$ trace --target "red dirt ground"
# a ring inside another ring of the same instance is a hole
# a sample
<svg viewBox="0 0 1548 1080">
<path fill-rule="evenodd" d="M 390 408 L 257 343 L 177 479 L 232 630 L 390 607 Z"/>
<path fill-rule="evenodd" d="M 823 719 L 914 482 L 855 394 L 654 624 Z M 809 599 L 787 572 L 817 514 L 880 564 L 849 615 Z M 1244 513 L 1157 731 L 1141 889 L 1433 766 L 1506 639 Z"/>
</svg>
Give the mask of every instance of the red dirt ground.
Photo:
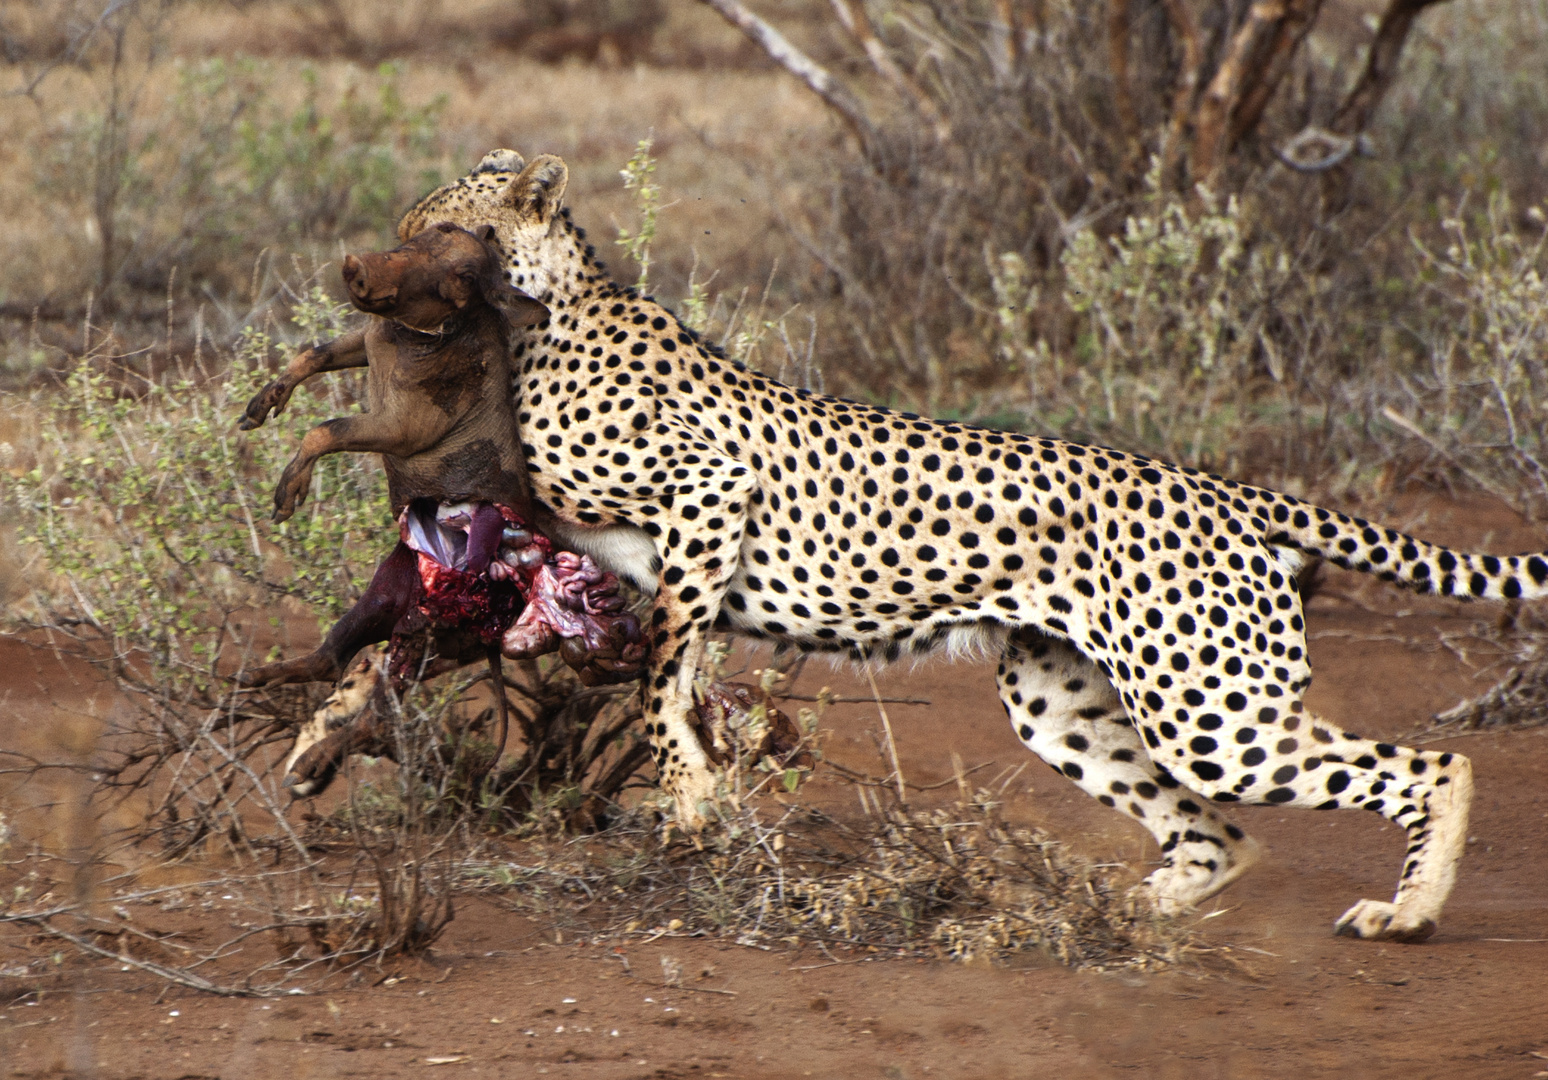
<svg viewBox="0 0 1548 1080">
<path fill-rule="evenodd" d="M 1468 855 L 1439 933 L 1421 946 L 1370 944 L 1331 937 L 1331 922 L 1358 897 L 1389 898 L 1402 854 L 1401 832 L 1370 815 L 1243 807 L 1232 813 L 1267 849 L 1262 864 L 1200 915 L 1204 940 L 1247 949 L 1252 971 L 1231 975 L 1077 973 L 1030 958 L 1005 967 L 891 960 L 832 960 L 817 951 L 762 951 L 713 940 L 670 938 L 625 943 L 628 973 L 609 944 L 555 943 L 553 929 L 481 901 L 467 901 L 428 961 L 387 967 L 400 982 L 273 1001 L 216 999 L 87 966 L 75 993 L 0 999 L 0 1077 L 223 1078 L 412 1077 L 437 1068 L 452 1076 L 615 1078 L 797 1078 L 1376 1077 L 1548 1078 L 1548 727 L 1454 738 L 1434 743 L 1472 756 L 1478 785 Z M 1439 632 L 1459 633 L 1496 613 L 1487 608 L 1425 601 L 1337 572 L 1310 605 L 1313 707 L 1347 728 L 1398 742 L 1434 712 L 1484 688 L 1451 651 L 1437 646 Z M 987 664 L 888 670 L 883 693 L 931 698 L 932 706 L 889 706 L 906 777 L 919 784 L 949 778 L 953 750 L 984 776 L 1028 758 L 1007 727 Z M 1128 861 L 1141 874 L 1156 852 L 1138 829 L 1035 764 L 1005 793 L 1011 817 L 1040 824 L 1093 858 Z M 86 705 L 89 694 L 55 661 L 0 638 L 0 745 L 16 746 Z M 1407 501 L 1379 515 L 1435 539 L 1503 552 L 1543 547 L 1538 532 L 1482 502 Z M 826 717 L 831 758 L 879 774 L 875 706 L 837 706 Z M 850 673 L 809 665 L 800 686 L 864 694 Z M 661 986 L 661 958 L 682 962 L 684 990 Z"/>
</svg>

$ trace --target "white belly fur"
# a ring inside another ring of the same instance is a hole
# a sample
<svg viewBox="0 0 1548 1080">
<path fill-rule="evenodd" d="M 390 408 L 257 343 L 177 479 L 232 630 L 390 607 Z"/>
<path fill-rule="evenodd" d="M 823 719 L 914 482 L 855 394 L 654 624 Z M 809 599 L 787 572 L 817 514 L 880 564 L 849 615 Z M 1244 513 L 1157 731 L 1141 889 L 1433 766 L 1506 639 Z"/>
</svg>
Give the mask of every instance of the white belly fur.
<svg viewBox="0 0 1548 1080">
<path fill-rule="evenodd" d="M 579 526 L 545 514 L 538 524 L 560 549 L 565 549 L 588 555 L 600 566 L 614 573 L 648 595 L 655 595 L 661 564 L 654 541 L 642 530 L 634 526 L 618 525 L 595 527 Z"/>
</svg>

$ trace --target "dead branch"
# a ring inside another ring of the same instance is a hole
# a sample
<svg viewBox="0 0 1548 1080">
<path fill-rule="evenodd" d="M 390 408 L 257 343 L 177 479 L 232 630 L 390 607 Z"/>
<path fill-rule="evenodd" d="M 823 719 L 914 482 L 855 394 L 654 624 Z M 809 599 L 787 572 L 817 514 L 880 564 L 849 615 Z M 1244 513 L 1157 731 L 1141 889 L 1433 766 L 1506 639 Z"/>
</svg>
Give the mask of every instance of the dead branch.
<svg viewBox="0 0 1548 1080">
<path fill-rule="evenodd" d="M 1255 131 L 1274 96 L 1296 53 L 1317 20 L 1323 0 L 1289 0 L 1273 37 L 1256 69 L 1252 83 L 1243 93 L 1232 114 L 1227 151 Z"/>
<path fill-rule="evenodd" d="M 782 701 L 818 702 L 824 700 L 834 704 L 847 703 L 869 703 L 878 702 L 886 704 L 927 705 L 933 704 L 932 699 L 916 697 L 868 696 L 829 696 L 825 699 L 820 695 L 809 695 L 774 692 L 773 697 Z"/>
<path fill-rule="evenodd" d="M 593 783 L 591 790 L 603 798 L 614 799 L 632 775 L 651 759 L 651 750 L 648 742 L 642 739 L 635 742 L 614 764 Z M 638 718 L 639 714 L 632 714 L 629 718 L 631 722 Z"/>
<path fill-rule="evenodd" d="M 880 777 L 827 760 L 823 766 L 839 773 L 845 780 L 858 786 L 890 790 L 894 790 L 896 786 L 893 777 Z M 906 782 L 906 787 L 921 793 L 937 790 L 958 783 L 960 779 L 978 772 L 995 763 L 991 760 L 964 770 L 959 774 L 945 780 L 927 784 L 920 784 L 910 781 Z"/>
<path fill-rule="evenodd" d="M 1241 82 L 1245 78 L 1250 59 L 1273 34 L 1280 7 L 1273 3 L 1256 3 L 1250 8 L 1246 19 L 1233 37 L 1227 53 L 1204 91 L 1195 114 L 1195 135 L 1189 170 L 1195 182 L 1201 182 L 1213 174 L 1223 158 L 1230 114 L 1239 96 Z"/>
<path fill-rule="evenodd" d="M 31 925 L 42 934 L 68 941 L 84 952 L 145 971 L 175 984 L 216 996 L 257 998 L 278 996 L 285 991 L 223 986 L 209 981 L 191 972 L 122 954 L 103 948 L 86 938 L 54 926 L 47 919 L 46 915 L 34 916 L 11 916 L 7 921 Z"/>
<path fill-rule="evenodd" d="M 862 48 L 872 66 L 883 79 L 888 82 L 905 102 L 919 113 L 931 127 L 937 140 L 944 142 L 949 138 L 952 126 L 916 79 L 897 64 L 879 38 L 862 0 L 829 0 L 841 24 Z"/>
<path fill-rule="evenodd" d="M 1181 69 L 1175 90 L 1163 154 L 1163 177 L 1172 177 L 1183 152 L 1187 126 L 1197 98 L 1199 77 L 1203 57 L 1197 25 L 1185 0 L 1163 0 L 1163 6 L 1174 36 L 1180 44 L 1183 52 Z"/>
<path fill-rule="evenodd" d="M 744 34 L 776 63 L 799 79 L 837 113 L 855 134 L 867 159 L 876 161 L 878 149 L 877 133 L 862 105 L 849 89 L 828 71 L 805 54 L 768 23 L 749 10 L 738 0 L 701 0 Z"/>
<path fill-rule="evenodd" d="M 1276 147 L 1274 151 L 1281 163 L 1296 171 L 1311 173 L 1327 171 L 1343 163 L 1356 152 L 1369 153 L 1369 138 L 1362 133 L 1356 136 L 1346 136 L 1311 125 L 1301 131 L 1282 147 Z"/>
<path fill-rule="evenodd" d="M 1010 81 L 1020 70 L 1023 54 L 1020 23 L 1014 0 L 995 0 L 996 19 L 990 25 L 990 37 L 999 45 L 997 61 L 1002 81 Z"/>
<path fill-rule="evenodd" d="M 1125 142 L 1126 173 L 1130 170 L 1129 166 L 1140 157 L 1140 130 L 1131 92 L 1131 79 L 1129 59 L 1130 17 L 1130 0 L 1110 0 L 1108 18 L 1109 62 L 1113 84 L 1114 103 Z"/>
</svg>

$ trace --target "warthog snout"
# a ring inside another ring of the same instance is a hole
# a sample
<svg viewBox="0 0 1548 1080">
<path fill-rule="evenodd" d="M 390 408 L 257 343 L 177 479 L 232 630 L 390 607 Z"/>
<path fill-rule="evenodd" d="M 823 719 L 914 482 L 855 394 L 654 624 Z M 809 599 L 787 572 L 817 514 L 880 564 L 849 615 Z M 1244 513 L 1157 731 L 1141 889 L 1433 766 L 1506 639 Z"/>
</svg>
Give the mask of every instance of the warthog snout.
<svg viewBox="0 0 1548 1080">
<path fill-rule="evenodd" d="M 377 314 L 388 314 L 399 294 L 402 266 L 391 266 L 389 259 L 391 253 L 372 253 L 362 256 L 346 255 L 343 263 L 342 274 L 345 284 L 354 303 L 361 310 Z"/>
</svg>

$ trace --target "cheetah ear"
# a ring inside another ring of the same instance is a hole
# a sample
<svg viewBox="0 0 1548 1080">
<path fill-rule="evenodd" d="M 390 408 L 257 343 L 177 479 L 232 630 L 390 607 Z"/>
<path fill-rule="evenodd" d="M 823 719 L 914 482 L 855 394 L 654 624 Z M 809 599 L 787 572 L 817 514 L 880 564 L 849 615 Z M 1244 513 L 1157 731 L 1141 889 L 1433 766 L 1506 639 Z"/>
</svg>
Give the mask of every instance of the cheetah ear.
<svg viewBox="0 0 1548 1080">
<path fill-rule="evenodd" d="M 525 166 L 525 162 L 521 154 L 511 149 L 495 149 L 486 154 L 471 171 L 470 175 L 474 176 L 491 173 L 519 173 Z"/>
<path fill-rule="evenodd" d="M 559 212 L 567 184 L 568 170 L 562 159 L 554 155 L 544 154 L 535 158 L 509 185 L 507 198 L 514 209 L 524 216 L 544 225 L 548 224 Z"/>
</svg>

